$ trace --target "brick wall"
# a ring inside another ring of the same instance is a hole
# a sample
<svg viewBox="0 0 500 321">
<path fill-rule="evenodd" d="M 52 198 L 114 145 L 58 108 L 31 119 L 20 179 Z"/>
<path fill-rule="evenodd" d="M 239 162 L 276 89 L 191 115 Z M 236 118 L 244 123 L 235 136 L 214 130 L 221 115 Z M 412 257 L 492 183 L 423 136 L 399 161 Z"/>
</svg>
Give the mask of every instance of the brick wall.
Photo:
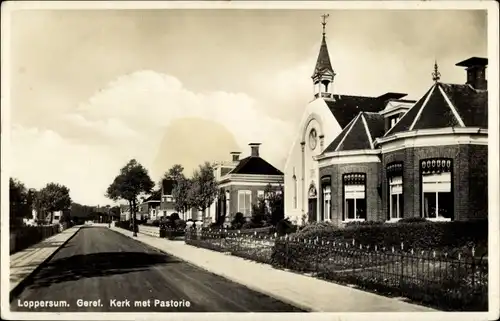
<svg viewBox="0 0 500 321">
<path fill-rule="evenodd" d="M 453 163 L 452 174 L 452 190 L 454 198 L 454 220 L 460 220 L 487 216 L 487 146 L 471 145 L 451 145 L 447 146 L 418 147 L 382 154 L 382 175 L 381 179 L 382 187 L 382 211 L 384 219 L 388 217 L 388 184 L 386 170 L 388 164 L 395 161 L 403 161 L 403 176 L 404 217 L 421 217 L 421 207 L 422 197 L 421 193 L 420 160 L 428 158 L 451 158 Z"/>
<path fill-rule="evenodd" d="M 338 225 L 342 222 L 343 206 L 344 201 L 343 197 L 343 174 L 352 173 L 366 173 L 366 194 L 367 220 L 380 220 L 382 216 L 381 211 L 382 206 L 378 188 L 379 187 L 380 169 L 380 163 L 360 163 L 358 164 L 337 164 L 322 168 L 319 171 L 319 177 L 330 176 L 331 178 L 331 219 L 333 223 Z M 319 185 L 318 194 L 318 202 L 323 203 L 322 187 Z"/>
<path fill-rule="evenodd" d="M 258 196 L 258 191 L 264 192 L 267 186 L 261 185 L 254 186 L 246 185 L 233 185 L 225 188 L 230 191 L 230 205 L 229 203 L 230 211 L 230 218 L 231 220 L 238 211 L 238 191 L 243 190 L 247 190 L 251 191 L 251 204 L 257 204 Z"/>
</svg>

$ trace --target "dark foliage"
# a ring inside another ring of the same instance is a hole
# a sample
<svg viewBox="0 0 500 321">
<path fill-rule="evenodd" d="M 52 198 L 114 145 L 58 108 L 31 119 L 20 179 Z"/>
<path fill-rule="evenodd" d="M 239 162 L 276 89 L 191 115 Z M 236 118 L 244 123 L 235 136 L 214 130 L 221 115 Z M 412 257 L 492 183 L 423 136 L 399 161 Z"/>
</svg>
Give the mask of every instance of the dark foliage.
<svg viewBox="0 0 500 321">
<path fill-rule="evenodd" d="M 276 232 L 277 232 L 279 236 L 281 236 L 293 233 L 297 231 L 297 226 L 292 223 L 288 218 L 284 219 L 283 219 L 277 223 L 276 228 Z"/>
<path fill-rule="evenodd" d="M 16 230 L 10 234 L 11 240 L 11 247 L 10 254 L 16 253 L 44 240 L 44 239 L 54 235 L 60 232 L 60 225 L 52 225 L 50 226 L 25 226 Z M 12 243 L 14 244 L 12 247 Z"/>
<path fill-rule="evenodd" d="M 245 225 L 246 221 L 246 220 L 244 216 L 241 212 L 237 212 L 234 217 L 231 223 L 231 228 L 234 229 L 241 229 L 244 223 Z"/>
<path fill-rule="evenodd" d="M 345 228 L 340 228 L 325 222 L 320 222 L 306 226 L 296 234 L 297 237 L 311 239 L 319 238 L 320 239 L 335 241 L 352 241 L 353 239 L 358 243 L 374 246 L 385 247 L 400 246 L 403 241 L 405 248 L 412 248 L 415 250 L 453 250 L 459 248 L 475 246 L 476 254 L 480 256 L 487 253 L 488 225 L 487 220 L 473 220 L 471 221 L 432 222 L 385 224 L 352 225 Z"/>
</svg>

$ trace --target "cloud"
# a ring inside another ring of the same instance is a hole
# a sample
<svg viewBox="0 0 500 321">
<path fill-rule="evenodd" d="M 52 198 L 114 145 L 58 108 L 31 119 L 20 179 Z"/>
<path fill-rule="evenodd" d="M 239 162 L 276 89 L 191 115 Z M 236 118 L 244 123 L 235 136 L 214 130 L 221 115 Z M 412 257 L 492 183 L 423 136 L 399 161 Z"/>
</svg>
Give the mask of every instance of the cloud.
<svg viewBox="0 0 500 321">
<path fill-rule="evenodd" d="M 89 204 L 101 203 L 106 201 L 104 194 L 107 187 L 118 171 L 113 154 L 108 152 L 106 147 L 97 145 L 91 145 L 77 144 L 62 137 L 53 130 L 42 130 L 35 128 L 27 128 L 19 126 L 13 126 L 11 133 L 11 161 L 12 175 L 24 182 L 27 186 L 38 189 L 50 182 L 55 182 L 66 185 L 70 190 L 71 197 L 75 200 Z"/>
<path fill-rule="evenodd" d="M 244 156 L 249 153 L 248 142 L 262 142 L 261 155 L 276 166 L 282 167 L 292 137 L 293 127 L 290 123 L 268 115 L 256 100 L 244 93 L 230 93 L 221 91 L 203 92 L 192 92 L 174 77 L 148 70 L 141 70 L 118 78 L 94 94 L 84 103 L 80 104 L 76 111 L 57 116 L 49 128 L 42 129 L 19 126 L 14 126 L 12 132 L 13 166 L 13 175 L 26 182 L 28 186 L 39 188 L 49 182 L 57 182 L 69 186 L 73 198 L 77 201 L 91 204 L 105 202 L 104 194 L 105 190 L 119 170 L 130 158 L 137 158 L 148 170 L 152 167 L 162 139 L 169 126 L 178 119 L 197 118 L 218 124 L 227 130 L 233 137 Z M 209 135 L 210 127 L 196 135 Z M 200 150 L 207 149 L 211 146 L 199 146 Z M 182 137 L 178 137 L 177 143 L 182 145 Z M 235 147 L 227 145 L 228 153 Z M 199 163 L 211 159 L 198 159 Z"/>
</svg>

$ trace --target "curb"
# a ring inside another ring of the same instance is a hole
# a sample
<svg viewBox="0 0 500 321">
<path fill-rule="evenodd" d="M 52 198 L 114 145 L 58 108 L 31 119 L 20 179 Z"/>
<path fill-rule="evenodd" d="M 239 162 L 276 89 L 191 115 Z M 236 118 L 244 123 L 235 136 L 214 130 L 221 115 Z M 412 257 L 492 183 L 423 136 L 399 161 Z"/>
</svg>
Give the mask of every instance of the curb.
<svg viewBox="0 0 500 321">
<path fill-rule="evenodd" d="M 215 272 L 203 266 L 201 266 L 188 259 L 180 257 L 171 253 L 153 246 L 136 238 L 131 237 L 115 230 L 115 232 L 121 234 L 139 242 L 155 249 L 163 253 L 170 255 L 188 263 L 194 266 L 212 274 L 217 275 L 226 279 L 230 281 L 241 285 L 253 291 L 261 293 L 281 301 L 284 303 L 291 305 L 304 311 L 304 313 L 309 312 L 323 312 L 323 311 L 312 308 L 301 303 L 299 303 L 288 298 L 271 292 L 271 291 L 264 290 L 252 285 L 244 284 L 237 280 L 223 273 Z M 240 259 L 245 259 L 236 257 Z"/>
<path fill-rule="evenodd" d="M 77 231 L 74 234 L 61 244 L 62 245 L 50 255 L 39 265 L 17 285 L 10 291 L 9 298 L 9 303 L 13 303 L 12 302 L 25 288 L 33 279 L 33 276 L 37 274 L 46 264 L 49 261 L 59 252 L 61 248 L 65 246 L 74 236 L 78 234 L 82 227 L 79 227 Z"/>
</svg>

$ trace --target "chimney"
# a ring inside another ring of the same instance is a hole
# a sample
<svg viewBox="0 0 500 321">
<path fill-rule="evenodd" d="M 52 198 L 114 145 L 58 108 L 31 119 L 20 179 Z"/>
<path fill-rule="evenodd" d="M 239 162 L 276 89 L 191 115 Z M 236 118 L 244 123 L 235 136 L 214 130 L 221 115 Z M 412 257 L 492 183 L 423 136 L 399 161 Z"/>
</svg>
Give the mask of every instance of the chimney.
<svg viewBox="0 0 500 321">
<path fill-rule="evenodd" d="M 254 157 L 259 157 L 259 146 L 262 144 L 258 143 L 250 143 L 249 145 L 251 148 L 251 156 Z"/>
<path fill-rule="evenodd" d="M 239 162 L 239 159 L 241 152 L 233 152 L 229 153 L 232 155 L 232 162 Z"/>
<path fill-rule="evenodd" d="M 486 72 L 486 68 L 488 64 L 488 59 L 486 58 L 472 57 L 456 64 L 458 66 L 465 67 L 467 72 L 467 80 L 466 84 L 471 85 L 475 89 L 482 90 L 486 90 L 487 88 Z"/>
</svg>

